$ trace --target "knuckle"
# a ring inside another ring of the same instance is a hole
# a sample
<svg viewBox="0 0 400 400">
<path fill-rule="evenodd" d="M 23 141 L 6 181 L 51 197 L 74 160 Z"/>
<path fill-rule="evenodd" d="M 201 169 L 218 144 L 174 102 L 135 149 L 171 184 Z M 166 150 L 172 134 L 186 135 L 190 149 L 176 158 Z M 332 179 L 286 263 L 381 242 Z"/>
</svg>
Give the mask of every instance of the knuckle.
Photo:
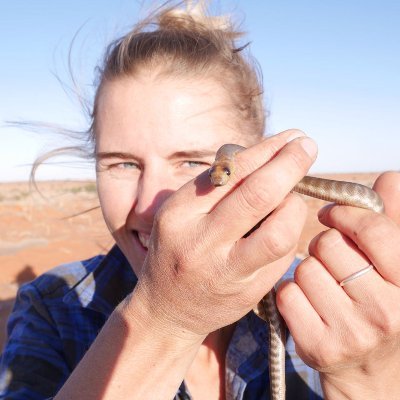
<svg viewBox="0 0 400 400">
<path fill-rule="evenodd" d="M 400 318 L 399 316 L 395 314 L 393 315 L 389 315 L 385 312 L 380 314 L 380 318 L 378 322 L 380 331 L 384 337 L 389 337 L 393 335 L 394 334 L 396 334 L 400 333 L 399 329 L 400 323 Z"/>
<path fill-rule="evenodd" d="M 376 312 L 374 313 L 375 317 L 373 322 L 379 331 L 381 336 L 384 338 L 392 337 L 394 335 L 400 335 L 400 314 L 398 311 L 398 298 L 394 299 L 391 301 L 385 300 L 381 298 L 379 302 L 374 306 Z"/>
<path fill-rule="evenodd" d="M 391 226 L 387 222 L 381 215 L 373 213 L 372 215 L 369 215 L 364 218 L 355 230 L 354 233 L 361 243 L 369 243 L 373 242 L 375 243 L 379 243 L 388 238 L 392 234 L 391 230 Z"/>
<path fill-rule="evenodd" d="M 321 372 L 326 372 L 334 368 L 343 363 L 343 355 L 339 352 L 337 347 L 329 345 L 327 347 L 326 345 L 321 347 L 315 360 L 315 369 Z"/>
<path fill-rule="evenodd" d="M 310 244 L 310 251 L 315 255 L 319 257 L 325 252 L 333 247 L 335 247 L 338 241 L 342 239 L 342 235 L 335 229 L 329 229 L 322 232 L 315 237 Z"/>
<path fill-rule="evenodd" d="M 366 324 L 363 316 L 356 316 L 348 316 L 343 318 L 342 322 L 343 326 L 342 334 L 340 338 L 342 351 L 342 359 L 347 360 L 366 354 L 376 347 L 379 335 L 377 329 L 370 324 Z"/>
<path fill-rule="evenodd" d="M 327 372 L 347 365 L 356 359 L 360 358 L 369 353 L 376 343 L 376 337 L 370 333 L 363 331 L 363 335 L 360 335 L 360 330 L 351 329 L 353 330 L 349 330 L 335 341 L 326 345 L 322 346 L 316 359 L 317 369 L 321 372 Z"/>
<path fill-rule="evenodd" d="M 352 345 L 344 347 L 343 358 L 350 359 L 354 358 L 354 354 L 361 355 L 368 353 L 374 346 L 376 339 L 376 335 L 372 331 L 368 332 L 364 332 L 360 335 L 361 330 L 356 331 L 352 330 L 350 334 L 346 336 L 346 341 Z"/>
<path fill-rule="evenodd" d="M 268 234 L 263 237 L 261 245 L 265 249 L 274 260 L 283 257 L 289 253 L 295 248 L 296 242 L 295 240 L 292 240 L 285 235 L 284 231 L 275 225 L 268 229 Z"/>
<path fill-rule="evenodd" d="M 252 153 L 253 157 L 247 157 L 243 160 L 244 155 L 240 153 L 236 156 L 236 163 L 235 172 L 234 176 L 238 177 L 238 179 L 244 179 L 263 165 L 267 161 L 263 158 L 259 158 L 257 154 L 253 155 Z"/>
<path fill-rule="evenodd" d="M 285 221 L 280 220 L 276 220 L 272 226 L 272 233 L 282 245 L 291 249 L 296 246 L 299 239 L 300 234 L 300 230 L 295 230 L 292 225 L 290 225 Z"/>
<path fill-rule="evenodd" d="M 300 286 L 302 286 L 302 283 L 306 281 L 311 276 L 312 279 L 314 279 L 317 267 L 317 261 L 314 257 L 310 256 L 311 257 L 308 257 L 299 264 L 296 269 L 294 273 L 294 278 L 296 283 Z"/>
<path fill-rule="evenodd" d="M 268 206 L 271 201 L 272 194 L 270 189 L 261 184 L 259 185 L 253 183 L 252 185 L 245 183 L 238 188 L 239 192 L 238 201 L 240 203 L 239 205 L 244 214 L 250 214 L 251 217 L 258 218 L 265 215 L 268 211 Z"/>
<path fill-rule="evenodd" d="M 336 341 L 331 339 L 329 335 L 324 335 L 318 340 L 316 340 L 311 343 L 307 343 L 305 347 L 305 356 L 308 361 L 309 365 L 320 372 L 328 372 L 335 369 L 339 365 L 343 362 L 344 356 L 342 352 L 342 346 Z"/>
<path fill-rule="evenodd" d="M 301 152 L 297 150 L 291 148 L 287 150 L 287 155 L 290 163 L 294 165 L 295 170 L 297 170 L 306 171 L 306 170 L 310 163 L 308 158 L 306 157 L 304 152 L 302 150 Z"/>
</svg>

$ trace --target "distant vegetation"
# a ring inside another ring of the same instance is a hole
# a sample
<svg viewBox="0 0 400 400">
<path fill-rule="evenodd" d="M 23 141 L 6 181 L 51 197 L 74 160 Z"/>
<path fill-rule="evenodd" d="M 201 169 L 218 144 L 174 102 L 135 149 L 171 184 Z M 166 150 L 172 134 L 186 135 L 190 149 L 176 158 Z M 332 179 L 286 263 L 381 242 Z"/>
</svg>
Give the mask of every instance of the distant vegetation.
<svg viewBox="0 0 400 400">
<path fill-rule="evenodd" d="M 93 181 L 92 183 L 87 183 L 81 186 L 77 186 L 70 188 L 64 189 L 66 193 L 67 192 L 74 193 L 74 194 L 83 192 L 90 193 L 95 193 L 97 189 L 96 190 L 96 185 Z"/>
</svg>

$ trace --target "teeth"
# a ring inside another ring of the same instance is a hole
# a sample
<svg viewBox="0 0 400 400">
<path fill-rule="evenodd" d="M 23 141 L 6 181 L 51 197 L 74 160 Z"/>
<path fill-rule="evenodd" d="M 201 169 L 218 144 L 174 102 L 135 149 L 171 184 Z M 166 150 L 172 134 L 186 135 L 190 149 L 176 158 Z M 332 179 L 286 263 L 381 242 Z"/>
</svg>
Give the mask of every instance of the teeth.
<svg viewBox="0 0 400 400">
<path fill-rule="evenodd" d="M 138 236 L 139 240 L 143 247 L 145 247 L 147 249 L 149 246 L 150 239 L 150 235 L 149 234 L 141 233 L 143 232 L 138 232 Z"/>
</svg>

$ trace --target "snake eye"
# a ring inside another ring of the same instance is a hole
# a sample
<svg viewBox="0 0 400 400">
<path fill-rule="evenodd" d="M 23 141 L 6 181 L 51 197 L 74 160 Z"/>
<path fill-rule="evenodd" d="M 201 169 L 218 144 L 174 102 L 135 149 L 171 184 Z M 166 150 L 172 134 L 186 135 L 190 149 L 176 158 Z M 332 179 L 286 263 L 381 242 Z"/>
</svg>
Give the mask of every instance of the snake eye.
<svg viewBox="0 0 400 400">
<path fill-rule="evenodd" d="M 231 172 L 229 168 L 226 167 L 223 169 L 225 174 L 228 176 L 232 175 L 231 174 Z"/>
</svg>

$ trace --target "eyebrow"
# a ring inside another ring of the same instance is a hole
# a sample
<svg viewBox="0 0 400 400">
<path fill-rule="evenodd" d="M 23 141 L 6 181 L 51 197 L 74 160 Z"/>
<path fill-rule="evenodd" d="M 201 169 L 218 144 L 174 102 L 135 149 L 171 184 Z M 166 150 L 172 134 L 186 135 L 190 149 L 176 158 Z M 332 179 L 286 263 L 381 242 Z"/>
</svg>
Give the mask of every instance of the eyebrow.
<svg viewBox="0 0 400 400">
<path fill-rule="evenodd" d="M 125 152 L 97 152 L 95 156 L 96 160 L 102 160 L 111 158 L 126 159 L 130 159 L 134 158 L 133 154 L 132 154 Z"/>
<path fill-rule="evenodd" d="M 200 158 L 215 157 L 216 152 L 215 151 L 207 150 L 188 150 L 186 151 L 179 151 L 172 154 L 168 157 L 169 159 L 180 158 Z"/>
<path fill-rule="evenodd" d="M 209 150 L 185 150 L 183 151 L 178 151 L 168 156 L 168 159 L 185 158 L 200 158 L 215 157 L 216 152 Z M 126 160 L 129 159 L 137 159 L 137 157 L 130 153 L 124 152 L 100 152 L 96 154 L 96 160 L 98 161 L 106 159 L 115 158 Z"/>
</svg>

